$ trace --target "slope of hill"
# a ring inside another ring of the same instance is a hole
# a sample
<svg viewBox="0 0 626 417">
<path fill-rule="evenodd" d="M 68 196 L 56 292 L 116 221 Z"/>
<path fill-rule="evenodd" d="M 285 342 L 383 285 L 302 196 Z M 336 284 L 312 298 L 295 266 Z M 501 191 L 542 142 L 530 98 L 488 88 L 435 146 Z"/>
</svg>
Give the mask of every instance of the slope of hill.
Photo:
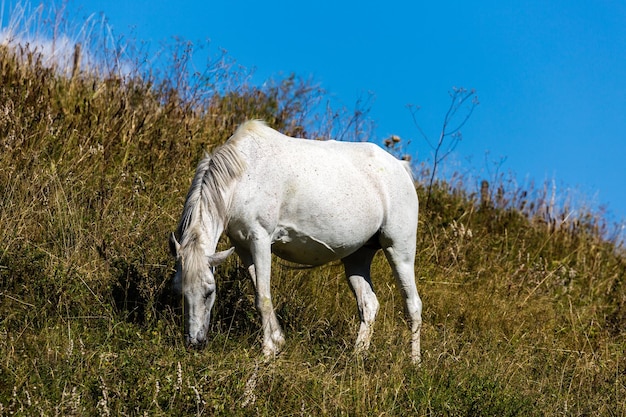
<svg viewBox="0 0 626 417">
<path fill-rule="evenodd" d="M 424 302 L 423 365 L 417 370 L 407 356 L 408 331 L 398 294 L 386 263 L 377 256 L 372 270 L 381 305 L 370 354 L 364 358 L 351 355 L 358 321 L 356 308 L 340 267 L 331 265 L 311 270 L 293 270 L 276 263 L 273 285 L 279 317 L 288 335 L 285 351 L 274 361 L 265 364 L 259 354 L 259 325 L 248 280 L 236 258 L 218 271 L 218 293 L 209 343 L 204 351 L 187 351 L 182 344 L 180 303 L 169 294 L 173 262 L 168 255 L 166 237 L 175 227 L 198 158 L 231 135 L 239 121 L 259 117 L 284 133 L 318 135 L 305 129 L 307 100 L 320 91 L 289 78 L 272 86 L 223 89 L 191 101 L 173 76 L 162 80 L 75 73 L 71 78 L 43 65 L 39 56 L 26 48 L 4 46 L 0 48 L 0 400 L 0 415 L 326 415 L 626 415 L 626 287 L 626 262 L 622 248 L 605 238 L 602 218 L 586 212 L 573 219 L 550 209 L 541 195 L 492 183 L 481 198 L 464 191 L 462 184 L 435 183 L 428 207 L 421 211 L 416 268 L 419 289 Z M 416 186 L 423 202 L 426 192 L 420 177 Z"/>
</svg>

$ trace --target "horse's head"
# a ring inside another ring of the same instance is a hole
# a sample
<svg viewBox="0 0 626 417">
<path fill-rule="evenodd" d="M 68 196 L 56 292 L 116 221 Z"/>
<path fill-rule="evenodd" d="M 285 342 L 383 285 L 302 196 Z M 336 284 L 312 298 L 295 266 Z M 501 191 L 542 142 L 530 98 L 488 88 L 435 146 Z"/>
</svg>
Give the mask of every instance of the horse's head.
<svg viewBox="0 0 626 417">
<path fill-rule="evenodd" d="M 186 345 L 194 347 L 202 347 L 205 343 L 210 320 L 210 313 L 215 300 L 216 285 L 214 275 L 214 268 L 223 262 L 233 252 L 234 248 L 212 254 L 206 254 L 202 245 L 193 239 L 186 242 L 182 245 L 178 243 L 173 232 L 170 237 L 169 245 L 171 254 L 176 258 L 176 272 L 173 282 L 173 289 L 183 297 L 184 325 L 184 333 Z"/>
</svg>

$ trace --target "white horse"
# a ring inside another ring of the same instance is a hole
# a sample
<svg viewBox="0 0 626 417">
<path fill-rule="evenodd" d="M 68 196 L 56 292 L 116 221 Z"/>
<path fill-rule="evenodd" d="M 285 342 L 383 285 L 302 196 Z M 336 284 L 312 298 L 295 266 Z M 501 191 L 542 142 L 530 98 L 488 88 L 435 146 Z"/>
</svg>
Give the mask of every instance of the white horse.
<svg viewBox="0 0 626 417">
<path fill-rule="evenodd" d="M 379 304 L 370 277 L 370 265 L 375 254 L 380 248 L 384 251 L 405 301 L 411 328 L 411 359 L 418 364 L 420 360 L 421 300 L 417 292 L 414 274 L 418 202 L 411 173 L 407 166 L 374 144 L 297 139 L 286 136 L 257 121 L 248 121 L 240 126 L 226 143 L 200 161 L 187 197 L 177 232 L 180 242 L 171 234 L 170 249 L 178 264 L 173 286 L 184 296 L 185 343 L 193 346 L 204 345 L 216 289 L 214 268 L 235 251 L 249 271 L 256 291 L 255 303 L 262 319 L 264 355 L 270 357 L 278 353 L 284 343 L 284 334 L 275 314 L 270 291 L 271 253 L 291 262 L 313 266 L 341 259 L 348 280 L 357 302 L 361 322 L 355 346 L 356 352 L 368 349 Z M 218 241 L 224 231 L 235 247 L 215 254 Z"/>
</svg>

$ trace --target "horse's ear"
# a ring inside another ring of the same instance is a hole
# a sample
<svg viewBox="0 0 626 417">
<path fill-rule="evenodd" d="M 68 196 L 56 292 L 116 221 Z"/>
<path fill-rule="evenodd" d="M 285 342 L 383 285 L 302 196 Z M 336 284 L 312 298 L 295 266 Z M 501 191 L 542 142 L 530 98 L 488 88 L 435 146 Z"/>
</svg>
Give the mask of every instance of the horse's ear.
<svg viewBox="0 0 626 417">
<path fill-rule="evenodd" d="M 170 233 L 169 244 L 169 248 L 171 255 L 175 258 L 177 258 L 180 250 L 180 245 L 177 241 L 174 233 Z"/>
<path fill-rule="evenodd" d="M 210 266 L 214 267 L 219 265 L 225 261 L 233 252 L 235 247 L 231 247 L 230 249 L 220 252 L 218 252 L 208 257 L 208 262 Z"/>
</svg>

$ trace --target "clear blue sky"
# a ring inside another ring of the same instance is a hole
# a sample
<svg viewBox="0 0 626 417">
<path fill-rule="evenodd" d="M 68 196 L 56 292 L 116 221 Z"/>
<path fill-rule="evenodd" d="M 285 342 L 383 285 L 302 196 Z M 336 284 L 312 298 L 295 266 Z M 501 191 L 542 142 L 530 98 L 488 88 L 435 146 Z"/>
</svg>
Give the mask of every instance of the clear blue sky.
<svg viewBox="0 0 626 417">
<path fill-rule="evenodd" d="M 422 160 L 430 157 L 430 150 L 418 134 L 406 104 L 420 105 L 419 121 L 428 135 L 436 136 L 449 101 L 447 93 L 454 85 L 476 89 L 481 103 L 463 130 L 463 138 L 453 159 L 464 170 L 471 170 L 474 175 L 488 177 L 487 167 L 493 172 L 495 163 L 506 157 L 500 171 L 513 172 L 522 183 L 527 177 L 539 183 L 555 179 L 558 193 L 567 194 L 570 187 L 592 206 L 606 205 L 617 221 L 626 217 L 626 1 L 539 0 L 535 1 L 354 1 L 254 1 L 70 0 L 70 8 L 79 20 L 93 13 L 104 13 L 115 34 L 130 34 L 155 46 L 176 36 L 192 41 L 210 40 L 213 49 L 223 48 L 241 65 L 255 69 L 255 81 L 293 72 L 304 77 L 312 76 L 343 105 L 350 106 L 370 92 L 376 97 L 370 115 L 376 123 L 377 142 L 394 133 L 411 142 L 413 157 Z"/>
</svg>

